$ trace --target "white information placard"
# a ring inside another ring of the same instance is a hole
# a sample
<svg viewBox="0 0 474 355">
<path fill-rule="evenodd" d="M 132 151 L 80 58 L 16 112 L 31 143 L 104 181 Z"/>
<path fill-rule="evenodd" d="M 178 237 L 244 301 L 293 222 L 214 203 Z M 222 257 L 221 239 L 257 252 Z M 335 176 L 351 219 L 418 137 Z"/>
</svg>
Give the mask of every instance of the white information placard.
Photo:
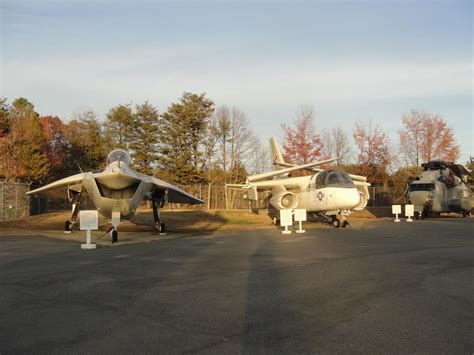
<svg viewBox="0 0 474 355">
<path fill-rule="evenodd" d="M 98 211 L 96 210 L 81 210 L 80 213 L 80 230 L 98 230 Z"/>
<path fill-rule="evenodd" d="M 289 209 L 284 209 L 286 210 L 280 210 L 280 225 L 283 226 L 292 226 L 293 224 L 293 210 Z"/>
<path fill-rule="evenodd" d="M 392 214 L 401 214 L 401 205 L 392 205 Z"/>
<path fill-rule="evenodd" d="M 295 209 L 294 212 L 294 220 L 297 222 L 303 222 L 307 221 L 307 210 L 305 209 Z"/>
</svg>

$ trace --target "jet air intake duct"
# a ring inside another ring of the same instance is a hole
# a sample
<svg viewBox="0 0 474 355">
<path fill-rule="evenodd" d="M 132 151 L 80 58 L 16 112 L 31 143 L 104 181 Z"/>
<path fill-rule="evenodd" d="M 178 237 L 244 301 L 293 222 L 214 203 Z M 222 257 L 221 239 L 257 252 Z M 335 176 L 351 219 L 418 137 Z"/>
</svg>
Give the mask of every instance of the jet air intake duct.
<svg viewBox="0 0 474 355">
<path fill-rule="evenodd" d="M 359 204 L 353 209 L 356 210 L 362 210 L 367 206 L 368 200 L 366 194 L 360 191 L 359 190 L 360 199 Z"/>
<path fill-rule="evenodd" d="M 279 209 L 292 209 L 296 208 L 298 204 L 298 200 L 295 194 L 292 193 L 287 191 L 283 191 L 281 192 L 276 194 L 271 197 L 270 200 L 271 205 Z"/>
</svg>

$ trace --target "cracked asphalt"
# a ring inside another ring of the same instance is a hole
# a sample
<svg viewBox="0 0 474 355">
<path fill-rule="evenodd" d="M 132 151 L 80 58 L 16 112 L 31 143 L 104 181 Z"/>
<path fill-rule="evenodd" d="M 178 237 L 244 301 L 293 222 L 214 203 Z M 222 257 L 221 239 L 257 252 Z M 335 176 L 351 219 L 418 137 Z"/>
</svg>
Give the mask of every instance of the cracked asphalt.
<svg viewBox="0 0 474 355">
<path fill-rule="evenodd" d="M 474 266 L 474 219 L 444 218 L 410 222 L 373 221 L 368 228 L 339 229 L 307 227 L 307 234 L 283 236 L 278 229 L 258 228 L 253 231 L 228 233 L 223 235 L 183 238 L 93 250 L 81 250 L 78 243 L 42 237 L 12 236 L 2 235 L 0 239 L 0 354 L 43 353 L 95 354 L 114 353 L 369 353 L 441 353 L 472 354 L 474 350 L 473 270 Z"/>
</svg>

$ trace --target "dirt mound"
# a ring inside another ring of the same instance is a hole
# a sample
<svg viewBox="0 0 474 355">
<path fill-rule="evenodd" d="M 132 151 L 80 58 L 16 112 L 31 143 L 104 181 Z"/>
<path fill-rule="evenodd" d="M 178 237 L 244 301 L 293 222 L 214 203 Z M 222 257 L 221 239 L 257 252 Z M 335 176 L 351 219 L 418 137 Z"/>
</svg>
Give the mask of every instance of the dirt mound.
<svg viewBox="0 0 474 355">
<path fill-rule="evenodd" d="M 261 212 L 257 214 L 246 210 L 230 211 L 216 211 L 186 210 L 178 211 L 161 211 L 161 218 L 166 224 L 167 229 L 177 232 L 190 232 L 198 230 L 202 233 L 212 232 L 222 228 L 230 229 L 240 226 L 239 230 L 246 226 L 267 225 L 271 225 L 272 221 L 268 214 Z M 8 228 L 42 230 L 63 230 L 65 221 L 70 218 L 70 212 L 64 211 L 43 214 L 29 217 L 25 219 L 0 222 L 0 228 Z M 119 231 L 145 232 L 152 230 L 154 226 L 152 210 L 138 211 L 131 221 L 124 220 L 120 225 Z M 99 229 L 106 231 L 110 226 L 109 221 L 103 217 L 99 215 Z"/>
</svg>

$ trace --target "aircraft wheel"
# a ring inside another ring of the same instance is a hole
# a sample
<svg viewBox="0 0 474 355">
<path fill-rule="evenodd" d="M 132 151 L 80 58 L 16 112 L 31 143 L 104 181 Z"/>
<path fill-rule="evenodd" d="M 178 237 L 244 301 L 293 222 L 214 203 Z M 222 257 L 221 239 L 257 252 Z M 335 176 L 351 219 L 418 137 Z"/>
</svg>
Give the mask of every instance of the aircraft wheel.
<svg viewBox="0 0 474 355">
<path fill-rule="evenodd" d="M 341 226 L 343 228 L 347 228 L 345 227 L 349 226 L 349 222 L 347 220 L 343 221 L 343 222 Z"/>
<path fill-rule="evenodd" d="M 466 218 L 467 216 L 467 214 L 464 210 L 462 213 L 463 218 Z"/>
<path fill-rule="evenodd" d="M 337 219 L 336 219 L 331 223 L 333 224 L 335 228 L 339 228 L 340 226 L 340 221 Z"/>
<path fill-rule="evenodd" d="M 118 231 L 114 229 L 113 231 L 112 229 L 112 243 L 114 243 L 118 242 Z"/>
<path fill-rule="evenodd" d="M 414 214 L 414 218 L 415 220 L 419 220 L 420 218 L 420 213 L 419 212 L 415 212 Z"/>
<path fill-rule="evenodd" d="M 165 224 L 166 223 L 162 222 L 160 224 L 159 232 L 161 235 L 165 235 L 166 233 L 166 229 Z"/>
<path fill-rule="evenodd" d="M 65 222 L 64 232 L 67 233 L 71 233 L 72 222 L 68 220 L 68 221 Z"/>
</svg>

